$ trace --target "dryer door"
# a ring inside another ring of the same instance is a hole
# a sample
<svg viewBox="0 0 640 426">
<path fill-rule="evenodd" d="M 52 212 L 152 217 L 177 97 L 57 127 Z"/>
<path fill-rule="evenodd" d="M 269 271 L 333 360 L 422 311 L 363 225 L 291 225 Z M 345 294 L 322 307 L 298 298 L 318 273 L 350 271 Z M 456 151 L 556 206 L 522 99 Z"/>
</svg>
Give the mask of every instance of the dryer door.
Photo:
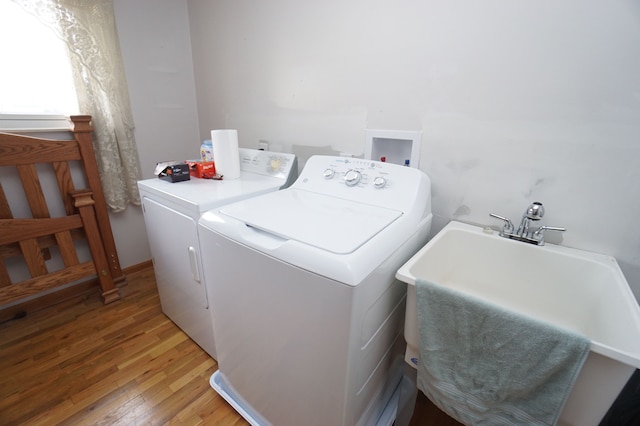
<svg viewBox="0 0 640 426">
<path fill-rule="evenodd" d="M 190 217 L 146 197 L 143 197 L 144 214 L 162 307 L 164 312 L 175 321 L 187 311 L 196 307 L 208 308 L 207 297 L 203 281 L 199 256 L 199 247 L 197 233 L 197 222 Z"/>
</svg>

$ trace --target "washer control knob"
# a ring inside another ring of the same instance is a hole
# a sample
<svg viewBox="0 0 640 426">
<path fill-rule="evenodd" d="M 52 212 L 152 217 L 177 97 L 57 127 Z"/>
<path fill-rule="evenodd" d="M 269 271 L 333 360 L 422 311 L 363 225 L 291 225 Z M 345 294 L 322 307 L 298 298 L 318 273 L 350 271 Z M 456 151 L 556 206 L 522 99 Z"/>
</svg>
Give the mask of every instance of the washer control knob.
<svg viewBox="0 0 640 426">
<path fill-rule="evenodd" d="M 357 185 L 360 181 L 362 176 L 360 172 L 356 170 L 350 169 L 352 170 L 347 171 L 344 177 L 345 182 L 347 186 L 353 186 Z"/>
<path fill-rule="evenodd" d="M 335 174 L 335 172 L 333 169 L 329 168 L 325 169 L 325 170 L 323 174 L 324 178 L 328 180 L 333 178 Z"/>
<path fill-rule="evenodd" d="M 387 182 L 385 178 L 380 176 L 379 176 L 375 178 L 373 182 L 375 188 L 382 188 L 386 186 Z"/>
</svg>

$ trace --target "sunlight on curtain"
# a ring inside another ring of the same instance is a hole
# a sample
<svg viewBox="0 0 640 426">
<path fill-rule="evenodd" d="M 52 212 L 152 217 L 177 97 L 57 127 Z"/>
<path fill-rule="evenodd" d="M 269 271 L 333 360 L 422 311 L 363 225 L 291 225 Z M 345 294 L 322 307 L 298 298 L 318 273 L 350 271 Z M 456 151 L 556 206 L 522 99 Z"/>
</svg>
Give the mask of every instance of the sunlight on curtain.
<svg viewBox="0 0 640 426">
<path fill-rule="evenodd" d="M 80 112 L 91 115 L 94 132 L 94 145 L 103 188 L 107 205 L 114 211 L 123 211 L 129 203 L 140 205 L 137 183 L 141 175 L 134 135 L 134 126 L 125 76 L 115 22 L 112 0 L 12 0 L 37 17 L 50 28 L 66 43 L 72 67 Z"/>
</svg>

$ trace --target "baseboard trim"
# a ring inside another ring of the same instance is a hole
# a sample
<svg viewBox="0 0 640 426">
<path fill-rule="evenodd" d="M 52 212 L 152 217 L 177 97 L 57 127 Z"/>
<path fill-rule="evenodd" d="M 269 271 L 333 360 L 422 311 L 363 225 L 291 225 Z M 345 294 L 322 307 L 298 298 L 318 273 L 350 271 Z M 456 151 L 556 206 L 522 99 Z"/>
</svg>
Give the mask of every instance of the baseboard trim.
<svg viewBox="0 0 640 426">
<path fill-rule="evenodd" d="M 152 268 L 153 266 L 152 260 L 148 260 L 125 268 L 123 268 L 123 273 L 126 275 L 131 274 L 145 270 L 149 268 Z"/>
</svg>

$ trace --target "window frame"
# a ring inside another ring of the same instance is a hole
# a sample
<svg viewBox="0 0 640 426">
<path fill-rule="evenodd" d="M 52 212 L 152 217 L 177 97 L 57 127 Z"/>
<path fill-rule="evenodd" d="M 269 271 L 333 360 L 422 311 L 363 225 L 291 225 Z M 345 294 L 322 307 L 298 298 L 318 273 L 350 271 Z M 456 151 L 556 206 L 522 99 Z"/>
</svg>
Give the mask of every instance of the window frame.
<svg viewBox="0 0 640 426">
<path fill-rule="evenodd" d="M 70 127 L 68 116 L 60 114 L 26 114 L 22 113 L 18 114 L 0 113 L 0 131 L 27 132 L 69 131 Z"/>
</svg>

